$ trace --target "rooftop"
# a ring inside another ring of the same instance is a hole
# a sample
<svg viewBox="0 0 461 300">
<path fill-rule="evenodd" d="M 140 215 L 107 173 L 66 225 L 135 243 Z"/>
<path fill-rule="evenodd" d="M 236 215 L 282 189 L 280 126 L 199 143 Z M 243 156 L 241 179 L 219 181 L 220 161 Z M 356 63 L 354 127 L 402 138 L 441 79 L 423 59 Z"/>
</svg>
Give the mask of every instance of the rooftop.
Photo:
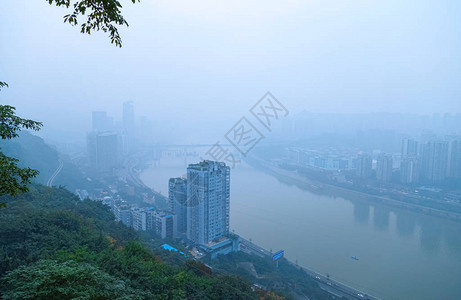
<svg viewBox="0 0 461 300">
<path fill-rule="evenodd" d="M 216 165 L 223 167 L 227 166 L 224 164 L 226 163 L 215 161 L 205 160 L 195 164 L 190 164 L 188 165 L 188 169 L 192 169 L 201 170 L 205 168 L 209 169 L 210 168 Z"/>
</svg>

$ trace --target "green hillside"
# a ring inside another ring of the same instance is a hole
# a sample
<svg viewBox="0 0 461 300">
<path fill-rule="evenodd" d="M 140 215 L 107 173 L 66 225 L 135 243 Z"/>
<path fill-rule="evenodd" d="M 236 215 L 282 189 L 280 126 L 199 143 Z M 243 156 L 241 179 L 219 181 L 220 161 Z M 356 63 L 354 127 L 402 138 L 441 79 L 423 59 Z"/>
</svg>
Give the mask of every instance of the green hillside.
<svg viewBox="0 0 461 300">
<path fill-rule="evenodd" d="M 53 184 L 62 186 L 52 188 L 37 184 L 32 185 L 29 192 L 15 197 L 7 196 L 0 197 L 0 203 L 5 202 L 8 207 L 0 209 L 0 299 L 133 299 L 278 299 L 283 297 L 250 286 L 255 283 L 289 297 L 308 295 L 310 299 L 329 299 L 336 298 L 320 289 L 316 282 L 295 267 L 283 262 L 279 271 L 275 270 L 273 264 L 256 256 L 238 253 L 207 262 L 212 269 L 200 262 L 189 260 L 180 255 L 163 250 L 160 246 L 165 242 L 143 232 L 138 232 L 120 223 L 115 222 L 113 213 L 98 201 L 81 201 L 69 191 L 78 188 L 97 188 L 97 181 L 88 182 L 80 170 L 72 163 L 64 161 L 64 167 Z M 42 172 L 35 182 L 46 183 L 57 167 L 59 154 L 39 137 L 23 132 L 20 138 L 0 143 L 0 147 L 5 154 L 20 159 L 20 166 L 29 166 Z M 256 268 L 257 276 L 241 267 L 251 264 Z M 181 243 L 169 242 L 186 252 Z"/>
<path fill-rule="evenodd" d="M 58 166 L 58 152 L 45 143 L 40 137 L 33 135 L 26 131 L 22 131 L 19 137 L 9 140 L 0 140 L 0 151 L 7 156 L 19 159 L 18 166 L 22 168 L 24 167 L 28 167 L 39 170 L 40 174 L 35 179 L 36 182 L 45 184 L 49 178 L 51 176 Z"/>
<path fill-rule="evenodd" d="M 1 201 L 7 202 L 7 208 L 0 210 L 0 289 L 3 299 L 202 299 L 278 299 L 277 295 L 261 291 L 253 291 L 249 283 L 237 277 L 211 274 L 201 263 L 193 262 L 177 266 L 167 265 L 141 242 L 141 238 L 134 230 L 113 221 L 113 216 L 107 207 L 98 202 L 88 201 L 80 202 L 78 198 L 63 188 L 50 188 L 38 185 L 32 186 L 30 192 L 13 198 L 8 196 L 1 197 Z"/>
<path fill-rule="evenodd" d="M 22 131 L 19 137 L 9 140 L 0 140 L 0 151 L 10 157 L 19 159 L 18 167 L 29 167 L 40 172 L 38 176 L 32 179 L 33 182 L 46 185 L 49 179 L 58 167 L 60 156 L 58 152 L 41 138 L 26 131 Z M 95 183 L 87 180 L 86 176 L 71 162 L 61 157 L 63 163 L 63 167 L 58 176 L 53 180 L 53 185 L 58 186 L 65 186 L 71 191 L 78 189 L 90 189 L 95 187 Z"/>
</svg>

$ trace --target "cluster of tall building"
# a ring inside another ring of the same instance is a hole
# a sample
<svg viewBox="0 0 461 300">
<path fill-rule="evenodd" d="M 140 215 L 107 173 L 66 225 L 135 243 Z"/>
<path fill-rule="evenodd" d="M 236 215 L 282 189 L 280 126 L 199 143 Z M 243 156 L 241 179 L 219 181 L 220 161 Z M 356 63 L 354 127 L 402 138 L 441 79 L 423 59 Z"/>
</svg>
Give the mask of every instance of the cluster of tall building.
<svg viewBox="0 0 461 300">
<path fill-rule="evenodd" d="M 92 111 L 92 128 L 87 134 L 87 149 L 90 167 L 95 171 L 102 173 L 109 173 L 119 165 L 122 156 L 131 152 L 140 142 L 148 137 L 152 136 L 151 132 L 152 128 L 150 122 L 144 117 L 140 119 L 138 129 L 135 125 L 135 114 L 133 101 L 128 101 L 123 103 L 122 122 L 115 122 L 113 117 L 108 116 L 106 112 L 102 111 Z"/>
<path fill-rule="evenodd" d="M 229 213 L 230 191 L 230 168 L 221 162 L 207 161 L 203 161 L 196 164 L 190 164 L 187 169 L 187 178 L 171 178 L 169 182 L 169 193 L 170 209 L 177 216 L 178 224 L 178 231 L 184 235 L 188 240 L 194 243 L 204 245 L 223 237 L 229 235 Z"/>
<path fill-rule="evenodd" d="M 438 135 L 455 134 L 461 134 L 461 113 L 452 113 L 425 115 L 394 113 L 382 113 L 344 114 L 303 112 L 286 119 L 283 129 L 283 135 L 287 140 L 291 140 L 308 136 L 318 136 L 324 134 L 330 134 L 334 132 L 340 134 L 352 134 L 356 133 L 361 143 L 368 145 L 375 147 L 373 148 L 391 150 L 387 148 L 383 147 L 395 141 L 398 145 L 401 141 L 395 138 L 394 133 L 403 132 L 414 135 L 420 134 L 421 130 L 431 132 Z"/>
<path fill-rule="evenodd" d="M 368 179 L 372 178 L 374 173 L 376 176 L 376 180 L 380 182 L 385 183 L 391 182 L 393 178 L 393 164 L 394 162 L 392 154 L 383 153 L 379 153 L 376 158 L 375 168 L 373 168 L 373 156 L 367 153 L 359 153 L 357 156 L 357 162 L 356 175 L 361 178 Z"/>
<path fill-rule="evenodd" d="M 418 145 L 418 142 L 410 139 L 403 140 L 402 146 L 401 169 L 401 183 L 421 183 L 438 184 L 442 183 L 447 179 L 461 179 L 461 139 L 453 139 L 442 141 L 429 141 Z"/>
<path fill-rule="evenodd" d="M 233 238 L 229 238 L 230 179 L 230 167 L 225 165 L 225 163 L 206 160 L 196 164 L 190 164 L 187 169 L 187 178 L 171 178 L 169 181 L 169 194 L 170 208 L 176 217 L 178 235 L 182 235 L 188 242 L 216 255 L 218 253 L 227 253 L 233 251 L 238 251 L 239 246 L 238 239 Z"/>
<path fill-rule="evenodd" d="M 449 181 L 461 179 L 461 137 L 446 138 L 445 140 L 437 140 L 432 136 L 423 136 L 424 142 L 419 142 L 412 139 L 406 139 L 402 140 L 400 153 L 386 153 L 376 150 L 371 153 L 360 152 L 355 154 L 342 148 L 334 149 L 307 150 L 299 147 L 285 148 L 286 157 L 290 162 L 300 166 L 325 171 L 354 171 L 355 176 L 367 180 L 373 179 L 381 183 L 399 182 L 403 184 L 419 184 L 440 185 Z"/>
<path fill-rule="evenodd" d="M 376 157 L 376 165 L 375 169 L 376 179 L 380 182 L 386 183 L 392 181 L 393 171 L 393 158 L 391 154 L 381 153 Z M 373 156 L 367 153 L 359 153 L 357 156 L 357 163 L 356 174 L 358 177 L 368 179 L 372 177 L 374 173 L 373 170 Z"/>
<path fill-rule="evenodd" d="M 187 178 L 170 178 L 169 183 L 169 207 L 166 212 L 149 207 L 141 208 L 130 205 L 124 201 L 110 197 L 105 197 L 101 199 L 103 203 L 110 206 L 115 215 L 115 219 L 136 230 L 149 231 L 154 231 L 163 239 L 181 239 L 207 253 L 213 258 L 220 254 L 225 254 L 239 250 L 239 237 L 229 234 L 230 184 L 230 167 L 222 162 L 210 161 L 206 160 L 196 164 L 190 164 L 187 169 Z"/>
<path fill-rule="evenodd" d="M 357 158 L 352 154 L 347 152 L 343 152 L 336 150 L 331 150 L 325 149 L 321 151 L 317 150 L 308 150 L 301 148 L 295 147 L 291 147 L 286 149 L 286 154 L 289 159 L 298 163 L 304 166 L 324 170 L 348 170 L 355 169 L 357 164 Z"/>
<path fill-rule="evenodd" d="M 415 140 L 409 139 L 403 139 L 402 144 L 400 158 L 400 183 L 407 184 L 414 184 L 418 183 L 423 184 L 439 185 L 448 179 L 461 179 L 461 140 L 456 138 L 446 141 L 428 141 L 423 143 L 419 143 Z M 389 154 L 380 154 L 376 160 L 376 180 L 383 182 L 389 182 L 392 180 L 393 168 L 393 156 Z M 357 176 L 365 178 L 369 178 L 372 172 L 372 156 L 368 154 L 359 154 L 357 164 Z"/>
</svg>

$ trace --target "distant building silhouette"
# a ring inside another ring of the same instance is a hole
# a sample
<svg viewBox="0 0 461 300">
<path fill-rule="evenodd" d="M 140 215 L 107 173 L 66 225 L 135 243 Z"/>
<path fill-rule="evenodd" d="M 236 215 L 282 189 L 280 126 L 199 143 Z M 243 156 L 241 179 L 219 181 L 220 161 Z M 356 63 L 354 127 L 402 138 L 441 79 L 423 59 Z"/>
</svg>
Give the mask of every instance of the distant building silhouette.
<svg viewBox="0 0 461 300">
<path fill-rule="evenodd" d="M 124 134 L 123 143 L 123 151 L 125 154 L 129 152 L 133 149 L 135 141 L 135 121 L 134 106 L 133 101 L 127 101 L 123 103 L 123 136 Z"/>
<path fill-rule="evenodd" d="M 414 157 L 417 156 L 418 152 L 418 142 L 414 140 L 410 139 L 405 139 L 402 141 L 402 145 L 401 154 L 402 158 L 405 157 L 410 156 Z"/>
<path fill-rule="evenodd" d="M 87 134 L 87 149 L 89 158 L 90 166 L 95 170 L 99 172 L 112 172 L 113 168 L 118 167 L 119 157 L 119 140 L 118 136 L 116 132 L 100 132 L 92 131 Z"/>
<path fill-rule="evenodd" d="M 461 139 L 456 139 L 451 141 L 450 141 L 449 145 L 448 164 L 447 176 L 450 178 L 459 179 L 461 179 Z"/>
<path fill-rule="evenodd" d="M 123 129 L 128 133 L 134 133 L 135 119 L 134 109 L 134 105 L 133 101 L 127 101 L 123 103 Z"/>
<path fill-rule="evenodd" d="M 357 157 L 357 173 L 356 171 L 357 176 L 361 177 L 362 178 L 368 178 L 371 176 L 372 170 L 372 157 L 368 154 L 364 153 L 360 153 Z"/>
<path fill-rule="evenodd" d="M 444 181 L 446 177 L 447 173 L 448 157 L 448 142 L 444 141 L 432 141 L 421 145 L 421 163 L 422 167 L 421 172 L 421 178 L 423 182 L 433 184 L 438 184 Z"/>
<path fill-rule="evenodd" d="M 415 156 L 405 156 L 407 157 L 402 157 L 401 161 L 400 170 L 400 182 L 404 184 L 410 184 L 417 183 L 419 182 L 420 164 L 419 159 Z"/>
<path fill-rule="evenodd" d="M 392 179 L 392 170 L 393 164 L 392 155 L 388 154 L 381 154 L 378 156 L 377 163 L 376 176 L 378 181 L 387 183 L 391 181 Z"/>
<path fill-rule="evenodd" d="M 108 131 L 113 130 L 113 118 L 107 116 L 107 113 L 104 111 L 93 111 L 92 114 L 92 130 L 97 132 Z"/>
<path fill-rule="evenodd" d="M 420 159 L 418 155 L 418 142 L 412 139 L 403 139 L 402 142 L 401 152 L 400 171 L 400 182 L 404 184 L 410 184 L 417 183 L 419 180 L 421 169 Z"/>
</svg>

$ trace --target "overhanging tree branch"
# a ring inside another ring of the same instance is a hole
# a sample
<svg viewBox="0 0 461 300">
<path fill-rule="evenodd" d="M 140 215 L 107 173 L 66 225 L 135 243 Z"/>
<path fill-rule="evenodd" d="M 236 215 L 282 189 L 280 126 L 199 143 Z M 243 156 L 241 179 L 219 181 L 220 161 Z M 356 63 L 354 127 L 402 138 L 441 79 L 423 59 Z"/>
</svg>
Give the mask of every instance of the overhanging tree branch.
<svg viewBox="0 0 461 300">
<path fill-rule="evenodd" d="M 0 189 L 0 195 L 4 195 L 7 194 L 13 196 L 29 191 L 27 185 L 31 183 L 31 179 L 39 174 L 39 171 L 29 168 L 19 168 L 17 165 L 18 159 L 12 158 L 7 156 L 0 152 L 0 176 L 1 180 Z"/>
<path fill-rule="evenodd" d="M 15 107 L 7 105 L 0 105 L 0 137 L 3 139 L 11 139 L 17 137 L 22 128 L 31 129 L 37 131 L 44 125 L 40 122 L 35 121 L 21 118 L 15 115 Z"/>
<path fill-rule="evenodd" d="M 64 22 L 75 26 L 79 24 L 78 20 L 80 16 L 87 16 L 86 21 L 80 24 L 81 29 L 81 33 L 91 34 L 92 31 L 97 31 L 101 30 L 108 33 L 112 43 L 119 47 L 122 47 L 122 41 L 117 29 L 116 25 L 126 25 L 128 28 L 128 23 L 121 14 L 121 10 L 122 6 L 120 2 L 116 0 L 84 0 L 80 1 L 62 0 L 47 0 L 51 6 L 53 3 L 57 6 L 62 6 L 68 8 L 73 6 L 73 10 L 71 13 L 64 16 Z M 133 3 L 139 2 L 141 0 L 129 0 Z"/>
<path fill-rule="evenodd" d="M 39 174 L 39 171 L 29 168 L 19 168 L 17 164 L 19 160 L 4 155 L 0 150 L 0 196 L 6 194 L 14 196 L 28 191 L 27 185 L 31 183 L 31 179 Z M 41 122 L 21 118 L 15 115 L 15 108 L 8 105 L 0 105 L 0 136 L 3 140 L 17 137 L 22 128 L 31 129 L 36 131 L 40 130 L 43 125 Z M 4 82 L 0 82 L 0 88 L 9 86 Z M 6 206 L 5 203 L 0 203 L 0 208 Z"/>
</svg>

